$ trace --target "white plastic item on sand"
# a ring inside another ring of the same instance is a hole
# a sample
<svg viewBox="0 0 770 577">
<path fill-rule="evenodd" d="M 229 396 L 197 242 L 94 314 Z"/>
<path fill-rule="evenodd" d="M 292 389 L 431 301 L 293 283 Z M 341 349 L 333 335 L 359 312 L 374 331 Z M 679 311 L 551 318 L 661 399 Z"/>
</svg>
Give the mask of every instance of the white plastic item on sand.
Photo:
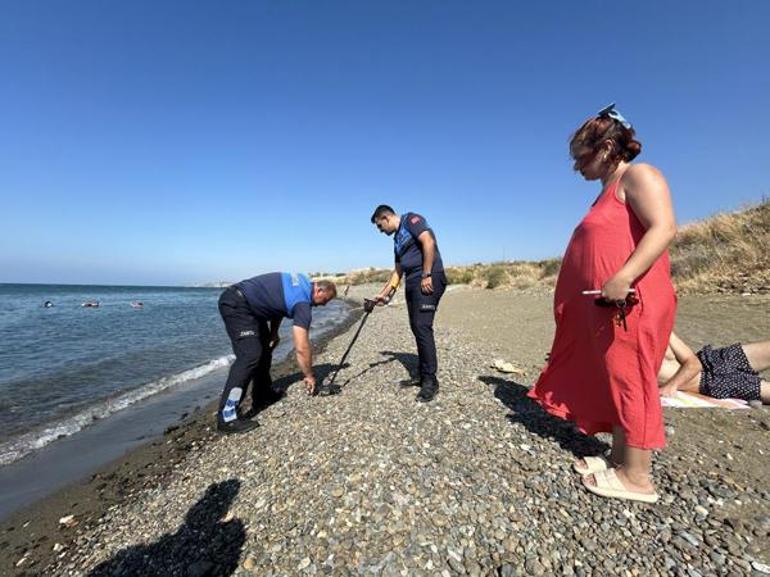
<svg viewBox="0 0 770 577">
<path fill-rule="evenodd" d="M 501 372 L 506 373 L 512 373 L 520 375 L 524 375 L 525 371 L 517 367 L 512 363 L 506 361 L 502 359 L 495 359 L 491 365 L 491 367 L 496 369 Z"/>
</svg>

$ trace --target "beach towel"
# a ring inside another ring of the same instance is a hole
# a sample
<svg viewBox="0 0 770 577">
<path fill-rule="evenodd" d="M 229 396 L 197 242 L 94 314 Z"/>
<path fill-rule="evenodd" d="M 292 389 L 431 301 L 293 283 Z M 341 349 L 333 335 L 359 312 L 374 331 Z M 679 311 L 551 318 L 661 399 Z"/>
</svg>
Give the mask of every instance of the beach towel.
<svg viewBox="0 0 770 577">
<path fill-rule="evenodd" d="M 663 407 L 682 408 L 725 408 L 730 410 L 743 409 L 748 409 L 749 405 L 746 401 L 739 399 L 716 399 L 695 393 L 690 393 L 681 391 L 677 391 L 673 397 L 661 397 L 661 403 Z"/>
</svg>

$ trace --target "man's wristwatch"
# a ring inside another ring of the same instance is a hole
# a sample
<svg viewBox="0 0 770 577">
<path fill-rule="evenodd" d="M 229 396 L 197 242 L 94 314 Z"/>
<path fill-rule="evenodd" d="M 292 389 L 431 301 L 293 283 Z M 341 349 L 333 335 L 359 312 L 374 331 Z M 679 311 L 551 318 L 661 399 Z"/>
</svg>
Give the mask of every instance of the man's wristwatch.
<svg viewBox="0 0 770 577">
<path fill-rule="evenodd" d="M 430 272 L 422 272 L 421 274 L 421 278 L 425 279 L 426 278 L 430 278 L 432 275 L 432 273 Z"/>
</svg>

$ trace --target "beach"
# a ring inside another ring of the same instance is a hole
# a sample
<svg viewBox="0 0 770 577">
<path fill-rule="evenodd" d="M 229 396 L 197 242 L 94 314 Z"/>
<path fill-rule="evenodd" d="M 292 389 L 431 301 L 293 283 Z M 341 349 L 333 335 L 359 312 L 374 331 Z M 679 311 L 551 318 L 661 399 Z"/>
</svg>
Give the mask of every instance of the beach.
<svg viewBox="0 0 770 577">
<path fill-rule="evenodd" d="M 0 312 L 0 429 L 0 521 L 14 511 L 88 475 L 127 452 L 162 435 L 165 430 L 219 398 L 233 354 L 217 310 L 217 300 L 222 290 L 200 288 L 67 285 L 0 285 L 0 298 L 5 306 Z M 317 339 L 346 319 L 350 304 L 340 300 L 316 311 L 313 338 Z M 285 322 L 281 329 L 282 342 L 273 353 L 276 363 L 287 357 L 291 349 L 291 326 Z M 86 301 L 99 301 L 101 306 L 87 309 L 80 304 Z M 143 302 L 138 310 L 129 303 Z M 40 306 L 46 300 L 55 306 Z"/>
<path fill-rule="evenodd" d="M 653 474 L 662 498 L 656 506 L 601 499 L 586 492 L 569 466 L 576 457 L 606 450 L 606 437 L 588 438 L 544 412 L 525 397 L 549 349 L 553 331 L 550 291 L 497 291 L 451 286 L 441 303 L 436 325 L 441 391 L 433 403 L 415 403 L 416 388 L 401 386 L 416 371 L 417 357 L 401 292 L 390 306 L 373 311 L 337 380 L 340 395 L 307 397 L 291 360 L 275 370 L 275 381 L 288 395 L 259 413 L 260 428 L 245 435 L 217 436 L 211 407 L 201 410 L 153 441 L 79 482 L 13 515 L 0 526 L 0 572 L 4 575 L 176 575 L 193 577 L 247 575 L 762 575 L 770 571 L 770 480 L 767 475 L 770 409 L 665 409 L 668 448 L 655 456 Z M 692 295 L 680 298 L 676 331 L 695 347 L 770 338 L 770 296 Z M 315 361 L 319 378 L 332 372 L 356 331 L 360 310 L 334 338 L 320 347 Z M 514 364 L 518 372 L 503 373 L 490 366 L 498 358 Z M 350 299 L 372 295 L 374 287 L 351 287 Z"/>
</svg>

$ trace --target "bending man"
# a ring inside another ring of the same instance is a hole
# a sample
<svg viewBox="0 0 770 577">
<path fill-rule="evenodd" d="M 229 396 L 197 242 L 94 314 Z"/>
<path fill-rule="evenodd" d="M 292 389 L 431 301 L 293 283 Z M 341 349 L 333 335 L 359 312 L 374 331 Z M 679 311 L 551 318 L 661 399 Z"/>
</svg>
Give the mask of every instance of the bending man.
<svg viewBox="0 0 770 577">
<path fill-rule="evenodd" d="M 261 275 L 239 282 L 224 291 L 219 300 L 219 310 L 222 317 L 236 357 L 229 374 L 220 402 L 217 418 L 218 430 L 225 433 L 245 432 L 258 426 L 258 422 L 239 415 L 239 407 L 249 383 L 254 380 L 252 388 L 252 405 L 254 406 L 259 395 L 269 396 L 273 394 L 270 373 L 272 352 L 279 342 L 279 327 L 284 317 L 293 319 L 293 338 L 297 361 L 302 372 L 308 393 L 313 394 L 316 384 L 312 363 L 312 352 L 309 340 L 309 331 L 312 315 L 311 307 L 324 305 L 337 296 L 334 283 L 327 281 L 311 282 L 306 275 L 276 272 Z"/>
</svg>

